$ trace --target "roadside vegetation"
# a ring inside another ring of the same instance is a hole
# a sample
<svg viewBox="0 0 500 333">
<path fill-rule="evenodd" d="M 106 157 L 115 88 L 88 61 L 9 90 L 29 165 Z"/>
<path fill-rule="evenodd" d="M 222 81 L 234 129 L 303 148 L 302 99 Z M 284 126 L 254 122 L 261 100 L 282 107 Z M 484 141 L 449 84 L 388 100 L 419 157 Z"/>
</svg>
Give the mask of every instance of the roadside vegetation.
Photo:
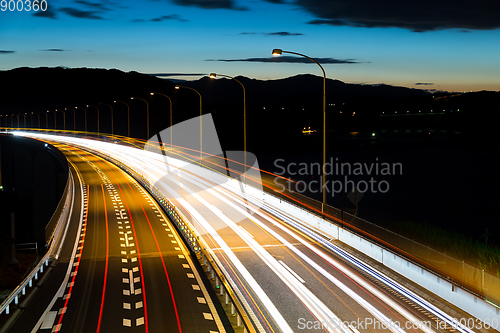
<svg viewBox="0 0 500 333">
<path fill-rule="evenodd" d="M 463 260 L 468 263 L 493 274 L 500 278 L 500 249 L 496 246 L 485 243 L 471 238 L 459 233 L 428 224 L 422 224 L 406 220 L 394 222 L 390 225 L 389 229 L 395 232 L 422 244 L 444 253 L 459 260 Z"/>
</svg>

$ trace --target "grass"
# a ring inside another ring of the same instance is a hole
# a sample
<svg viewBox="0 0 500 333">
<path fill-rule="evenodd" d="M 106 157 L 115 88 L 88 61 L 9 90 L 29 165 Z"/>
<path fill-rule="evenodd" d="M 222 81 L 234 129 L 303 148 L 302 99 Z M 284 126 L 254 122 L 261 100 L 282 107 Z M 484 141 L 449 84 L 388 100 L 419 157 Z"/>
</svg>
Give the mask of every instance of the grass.
<svg viewBox="0 0 500 333">
<path fill-rule="evenodd" d="M 477 267 L 500 277 L 500 250 L 497 246 L 492 246 L 463 235 L 459 233 L 444 229 L 433 225 L 417 223 L 408 220 L 393 222 L 389 227 L 390 230 L 428 246 L 436 250 L 447 254 L 459 260 L 463 260 Z"/>
</svg>

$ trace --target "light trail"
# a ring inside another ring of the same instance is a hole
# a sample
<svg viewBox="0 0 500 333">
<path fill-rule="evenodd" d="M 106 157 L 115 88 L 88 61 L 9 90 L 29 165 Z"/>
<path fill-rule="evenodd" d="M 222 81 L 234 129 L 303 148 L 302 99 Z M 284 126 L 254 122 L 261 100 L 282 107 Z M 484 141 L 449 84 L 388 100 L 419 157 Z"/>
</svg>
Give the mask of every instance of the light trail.
<svg viewBox="0 0 500 333">
<path fill-rule="evenodd" d="M 394 321 L 355 291 L 337 278 L 276 231 L 267 226 L 261 219 L 265 220 L 294 239 L 347 278 L 375 301 L 395 315 L 389 308 L 393 309 L 407 319 L 415 323 L 423 323 L 418 318 L 375 288 L 358 274 L 321 249 L 292 230 L 288 225 L 299 231 L 369 276 L 379 281 L 445 322 L 460 332 L 473 332 L 470 328 L 458 323 L 448 314 L 392 279 L 311 231 L 297 219 L 257 198 L 237 190 L 226 183 L 215 185 L 210 179 L 201 177 L 206 171 L 195 173 L 191 165 L 183 161 L 135 148 L 102 142 L 77 138 L 27 133 L 17 134 L 48 140 L 74 144 L 100 152 L 122 162 L 141 174 L 153 184 L 162 189 L 167 197 L 173 197 L 194 219 L 207 233 L 238 273 L 246 282 L 254 294 L 266 307 L 273 320 L 282 331 L 293 331 L 287 321 L 263 290 L 260 285 L 234 253 L 223 238 L 191 201 L 195 200 L 205 207 L 246 243 L 249 247 L 293 293 L 314 317 L 323 322 L 342 321 L 288 269 L 272 256 L 248 231 L 237 224 L 217 207 L 206 200 L 205 195 L 220 201 L 267 232 L 298 256 L 302 260 L 345 293 L 381 322 L 394 323 Z M 246 302 L 242 302 L 261 332 L 265 332 L 264 328 L 260 326 L 254 310 L 260 311 L 257 304 L 250 299 L 245 300 L 254 303 L 252 307 Z M 168 171 L 166 179 L 185 193 L 180 193 L 165 182 L 165 167 Z M 387 327 L 395 333 L 406 332 L 395 324 Z M 342 332 L 357 332 L 355 327 L 345 327 L 339 326 Z M 424 324 L 421 328 L 426 333 L 435 332 Z M 327 326 L 328 331 L 339 331 Z M 196 192 L 191 186 L 202 189 Z M 239 297 L 243 297 L 242 293 L 237 290 Z M 190 201 L 185 198 L 186 193 Z"/>
</svg>

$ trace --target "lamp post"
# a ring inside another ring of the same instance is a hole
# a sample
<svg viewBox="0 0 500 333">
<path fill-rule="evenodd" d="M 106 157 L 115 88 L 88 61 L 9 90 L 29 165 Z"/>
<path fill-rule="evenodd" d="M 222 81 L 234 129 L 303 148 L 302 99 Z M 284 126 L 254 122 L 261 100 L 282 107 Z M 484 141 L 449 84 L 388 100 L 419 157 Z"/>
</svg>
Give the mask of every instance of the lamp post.
<svg viewBox="0 0 500 333">
<path fill-rule="evenodd" d="M 244 85 L 238 80 L 233 77 L 226 75 L 221 74 L 211 73 L 210 78 L 214 79 L 218 76 L 225 77 L 233 80 L 237 82 L 242 86 L 243 90 L 243 114 L 244 122 L 243 120 L 244 138 L 244 164 L 246 169 L 246 156 L 247 148 L 246 127 L 246 93 Z"/>
<path fill-rule="evenodd" d="M 191 90 L 195 92 L 199 95 L 200 102 L 199 106 L 200 112 L 200 160 L 202 160 L 202 132 L 203 134 L 202 127 L 202 97 L 200 93 L 196 90 L 193 88 L 185 86 L 181 86 L 177 85 L 176 84 L 175 89 L 179 90 L 181 88 L 186 88 Z"/>
<path fill-rule="evenodd" d="M 93 105 L 86 105 L 86 107 L 94 107 L 97 111 L 97 120 L 98 138 L 100 134 L 100 129 L 99 114 L 99 108 Z"/>
<path fill-rule="evenodd" d="M 74 108 L 70 109 L 73 111 L 73 131 L 76 131 L 76 112 Z M 65 110 L 67 110 L 66 107 Z"/>
<path fill-rule="evenodd" d="M 322 189 L 323 197 L 322 212 L 324 212 L 324 207 L 326 204 L 326 192 L 324 188 L 326 181 L 325 165 L 326 163 L 326 75 L 324 70 L 322 66 L 315 60 L 303 54 L 289 51 L 284 51 L 280 49 L 273 49 L 272 55 L 279 56 L 283 53 L 287 53 L 296 55 L 304 57 L 310 60 L 315 63 L 321 68 L 323 75 L 323 168 L 322 166 L 323 172 L 323 176 Z"/>
<path fill-rule="evenodd" d="M 113 141 L 114 133 L 114 123 L 113 110 L 112 106 L 106 103 L 99 103 L 99 105 L 102 104 L 108 106 L 111 110 L 111 128 L 112 139 Z"/>
<path fill-rule="evenodd" d="M 119 102 L 125 104 L 127 107 L 128 127 L 127 125 L 128 131 L 128 136 L 130 139 L 130 110 L 129 105 L 125 102 L 118 100 L 114 101 L 114 103 L 115 103 Z"/>
<path fill-rule="evenodd" d="M 38 119 L 38 128 L 40 129 L 41 128 L 40 123 L 40 113 L 38 112 L 36 112 Z"/>
<path fill-rule="evenodd" d="M 45 129 L 48 129 L 48 115 L 49 111 L 47 110 L 46 114 L 45 112 L 46 120 L 46 125 Z"/>
<path fill-rule="evenodd" d="M 170 120 L 170 144 L 172 150 L 172 137 L 173 127 L 172 129 L 173 123 L 173 116 L 172 101 L 170 97 L 164 94 L 156 92 L 151 92 L 150 95 L 152 96 L 156 95 L 155 94 L 164 96 L 165 97 L 169 100 Z"/>
<path fill-rule="evenodd" d="M 87 132 L 87 110 L 85 108 L 81 107 L 75 107 L 75 109 L 78 109 L 79 108 L 84 110 L 85 114 L 85 132 Z"/>
<path fill-rule="evenodd" d="M 25 113 L 23 114 L 24 120 L 24 128 L 26 128 L 26 117 L 27 113 Z"/>
<path fill-rule="evenodd" d="M 57 127 L 57 120 L 56 122 L 57 118 L 56 113 L 55 111 L 49 111 L 48 109 L 47 113 L 51 112 L 54 113 L 54 129 L 58 128 Z"/>
<path fill-rule="evenodd" d="M 136 99 L 137 99 L 141 100 L 145 102 L 147 107 L 147 139 L 149 139 L 150 138 L 149 133 L 149 103 L 144 99 L 137 97 L 131 97 L 131 100 Z"/>
<path fill-rule="evenodd" d="M 61 110 L 63 113 L 63 129 L 65 132 L 66 128 L 66 118 L 65 113 L 66 115 L 65 111 Z M 58 110 L 56 109 L 55 111 L 57 112 Z"/>
</svg>

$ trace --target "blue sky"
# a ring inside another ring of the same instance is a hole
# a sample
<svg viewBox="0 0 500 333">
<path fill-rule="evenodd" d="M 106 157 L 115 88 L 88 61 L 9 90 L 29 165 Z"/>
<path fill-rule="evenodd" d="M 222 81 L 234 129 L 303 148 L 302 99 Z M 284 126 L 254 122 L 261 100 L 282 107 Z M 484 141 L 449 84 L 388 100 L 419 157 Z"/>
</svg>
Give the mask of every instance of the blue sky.
<svg viewBox="0 0 500 333">
<path fill-rule="evenodd" d="M 321 74 L 320 70 L 313 62 L 268 62 L 273 47 L 303 53 L 314 58 L 322 58 L 327 77 L 351 83 L 377 84 L 382 83 L 416 88 L 455 91 L 488 90 L 500 90 L 500 2 L 496 0 L 423 0 L 417 1 L 395 0 L 327 0 L 147 0 L 139 1 L 47 0 L 48 12 L 0 11 L 0 71 L 20 67 L 54 66 L 108 68 L 147 73 L 181 73 L 206 74 L 213 72 L 233 76 L 242 75 L 259 79 L 276 79 L 304 73 Z M 195 75 L 185 78 L 196 79 L 200 77 Z"/>
</svg>

